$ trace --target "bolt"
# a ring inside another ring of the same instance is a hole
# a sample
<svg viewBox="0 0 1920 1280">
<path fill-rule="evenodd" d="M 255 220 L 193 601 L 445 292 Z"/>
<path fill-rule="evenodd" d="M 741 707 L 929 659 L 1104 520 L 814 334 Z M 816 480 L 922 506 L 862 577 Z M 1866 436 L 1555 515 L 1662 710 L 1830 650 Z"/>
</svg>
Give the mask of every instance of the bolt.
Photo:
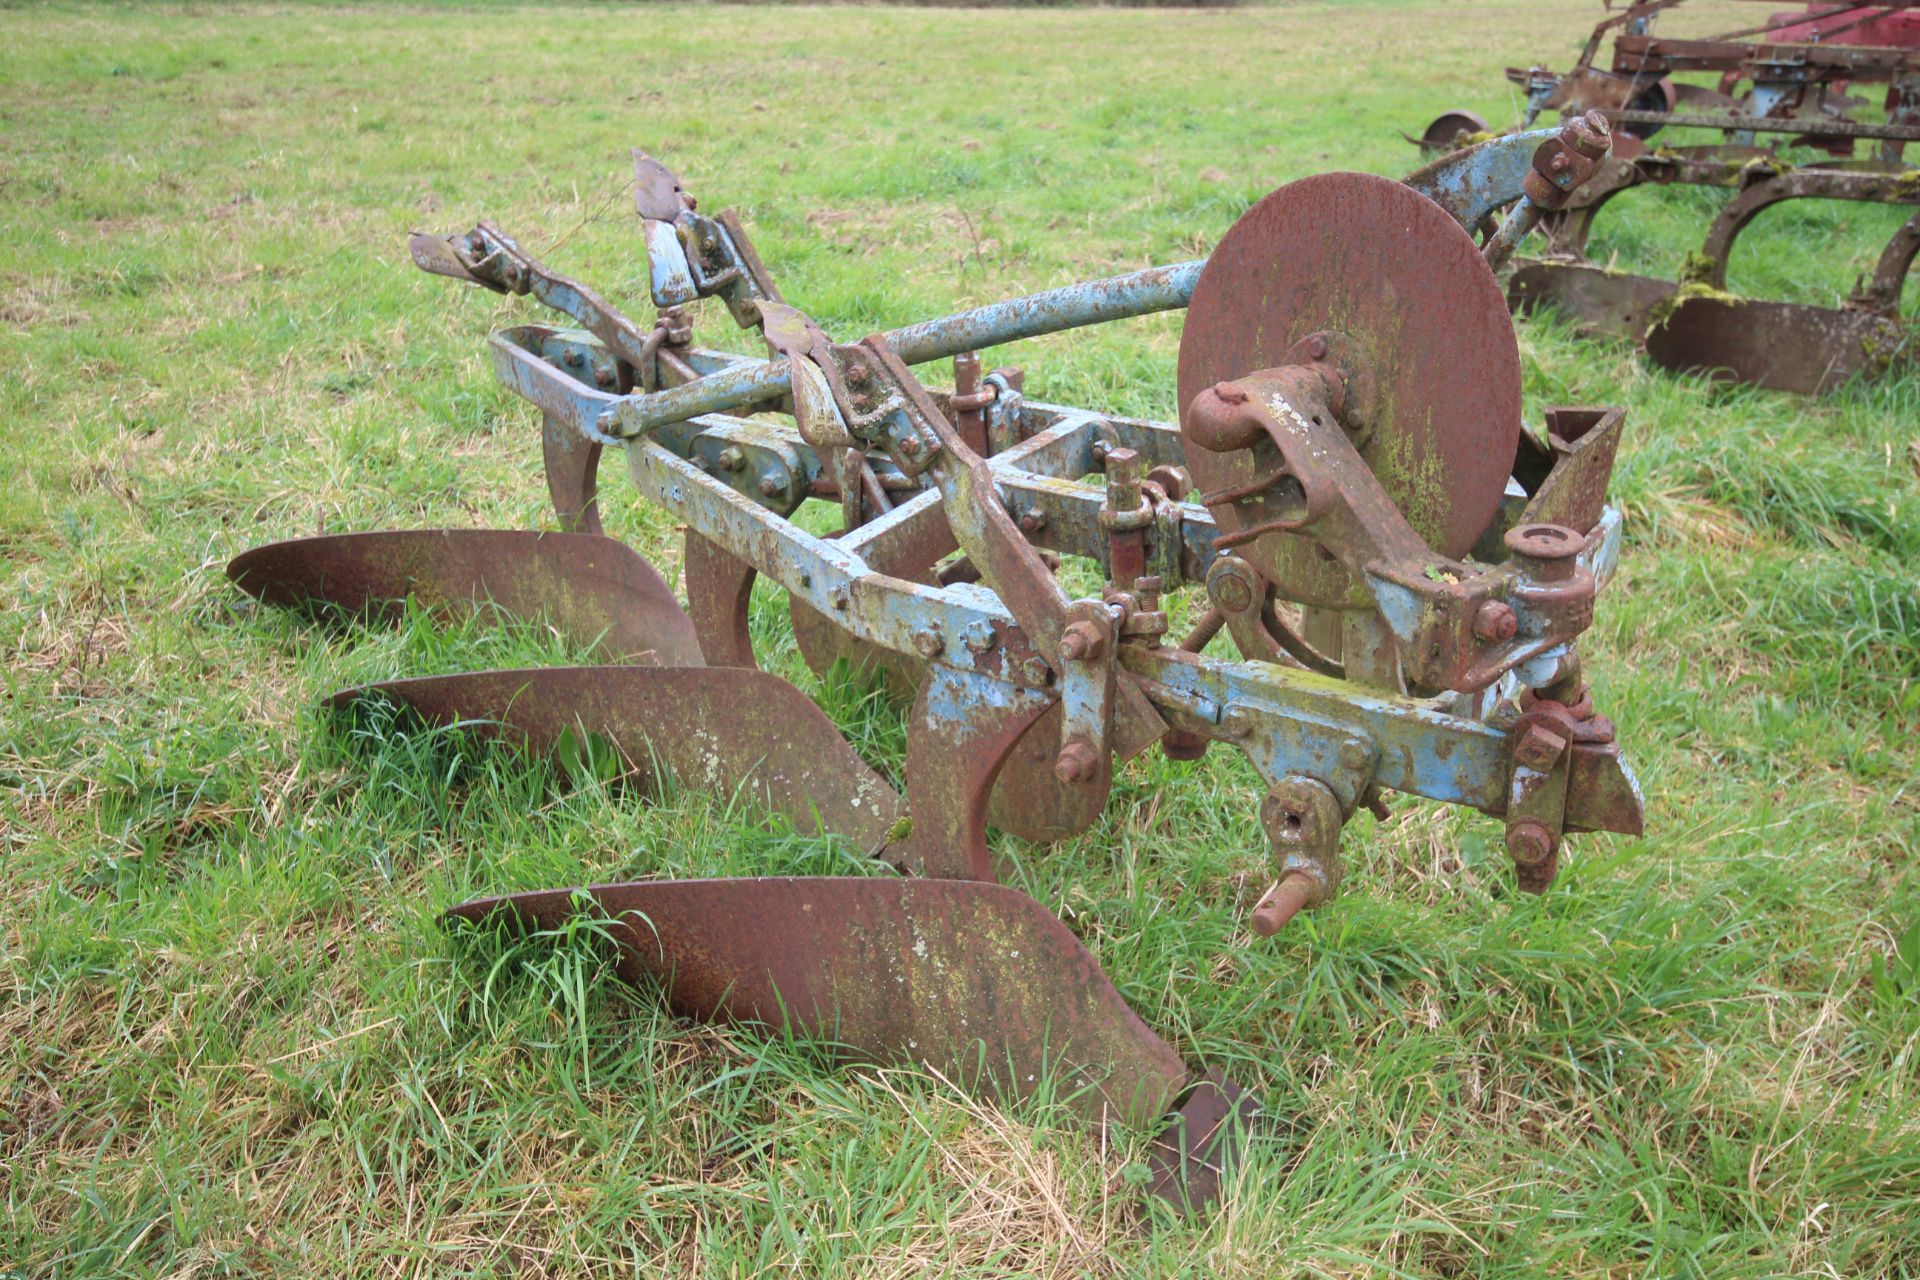
<svg viewBox="0 0 1920 1280">
<path fill-rule="evenodd" d="M 1570 161 L 1568 156 L 1563 152 L 1558 152 L 1551 158 L 1550 167 L 1556 172 L 1563 172 L 1569 167 Z"/>
<path fill-rule="evenodd" d="M 1082 621 L 1069 624 L 1063 632 L 1060 647 L 1061 656 L 1068 661 L 1089 661 L 1098 657 L 1102 647 L 1102 638 L 1098 629 L 1090 623 Z"/>
<path fill-rule="evenodd" d="M 828 596 L 829 602 L 836 611 L 844 611 L 849 607 L 850 599 L 850 594 L 846 586 L 836 586 L 829 591 Z"/>
<path fill-rule="evenodd" d="M 915 457 L 921 452 L 922 444 L 919 438 L 913 435 L 908 435 L 899 442 L 899 448 L 900 452 L 910 458 Z"/>
<path fill-rule="evenodd" d="M 936 626 L 914 631 L 911 640 L 914 649 L 921 657 L 931 660 L 937 657 L 944 651 L 945 645 L 944 637 Z"/>
<path fill-rule="evenodd" d="M 563 362 L 567 367 L 578 369 L 585 363 L 585 355 L 577 349 L 568 349 L 563 356 Z"/>
<path fill-rule="evenodd" d="M 1114 447 L 1111 442 L 1104 439 L 1096 439 L 1090 447 L 1092 457 L 1096 465 L 1104 464 L 1107 457 Z"/>
<path fill-rule="evenodd" d="M 1216 397 L 1226 404 L 1237 405 L 1246 403 L 1249 398 L 1248 392 L 1237 383 L 1224 381 L 1215 384 L 1212 390 Z"/>
<path fill-rule="evenodd" d="M 1314 361 L 1324 360 L 1328 353 L 1329 347 L 1326 337 L 1316 334 L 1309 337 L 1306 341 L 1304 349 L 1308 359 Z"/>
<path fill-rule="evenodd" d="M 1191 485 L 1191 481 L 1184 469 L 1166 464 L 1162 464 L 1151 469 L 1147 477 L 1148 482 L 1158 485 L 1170 500 L 1177 502 L 1183 500 Z"/>
<path fill-rule="evenodd" d="M 1265 894 L 1255 908 L 1250 921 L 1251 931 L 1262 938 L 1273 936 L 1306 906 L 1312 895 L 1314 886 L 1312 878 L 1304 872 L 1295 871 L 1288 874 Z"/>
<path fill-rule="evenodd" d="M 1594 110 L 1562 127 L 1561 138 L 1587 159 L 1598 160 L 1605 156 L 1612 143 L 1610 126 L 1603 112 Z"/>
<path fill-rule="evenodd" d="M 1251 714 L 1242 706 L 1232 705 L 1225 709 L 1221 722 L 1222 727 L 1227 734 L 1233 737 L 1244 737 L 1251 733 L 1253 726 Z"/>
<path fill-rule="evenodd" d="M 1030 536 L 1039 532 L 1047 525 L 1047 517 L 1044 511 L 1037 507 L 1031 507 L 1020 517 L 1019 527 L 1022 532 Z"/>
<path fill-rule="evenodd" d="M 758 487 L 761 494 L 767 497 L 773 497 L 785 491 L 787 484 L 784 478 L 777 473 L 769 472 L 761 477 Z"/>
<path fill-rule="evenodd" d="M 1482 603 L 1476 612 L 1473 624 L 1473 633 L 1480 640 L 1491 643 L 1510 641 L 1517 632 L 1517 617 L 1511 606 L 1499 601 L 1487 601 Z"/>
<path fill-rule="evenodd" d="M 718 456 L 718 463 L 725 471 L 736 472 L 744 468 L 746 460 L 743 450 L 736 446 L 729 445 L 721 450 Z"/>
<path fill-rule="evenodd" d="M 1106 505 L 1113 512 L 1130 514 L 1138 510 L 1143 504 L 1142 485 L 1145 469 L 1144 462 L 1136 451 L 1125 448 L 1114 448 L 1109 451 L 1104 461 L 1107 482 Z"/>
<path fill-rule="evenodd" d="M 1366 769 L 1371 761 L 1371 753 L 1365 744 L 1357 740 L 1350 739 L 1342 743 L 1339 749 L 1339 761 L 1347 769 L 1357 771 Z"/>
<path fill-rule="evenodd" d="M 1511 824 L 1506 835 L 1506 846 L 1510 856 L 1518 866 L 1532 868 L 1546 863 L 1554 854 L 1557 844 L 1556 836 L 1545 824 L 1535 819 L 1523 818 Z"/>
<path fill-rule="evenodd" d="M 1529 726 L 1514 749 L 1515 760 L 1520 764 L 1537 772 L 1545 772 L 1553 767 L 1567 747 L 1566 739 L 1537 723 Z"/>
<path fill-rule="evenodd" d="M 865 363 L 853 362 L 848 364 L 845 370 L 845 379 L 850 386 L 864 386 L 871 380 L 871 370 Z"/>
<path fill-rule="evenodd" d="M 1207 585 L 1210 598 L 1215 606 L 1227 615 L 1239 615 L 1251 609 L 1255 602 L 1255 590 L 1248 571 L 1244 571 L 1236 564 L 1223 563 L 1209 577 Z"/>
<path fill-rule="evenodd" d="M 1095 772 L 1098 761 L 1097 753 L 1091 745 L 1083 741 L 1075 740 L 1066 744 L 1056 758 L 1055 773 L 1060 782 L 1071 785 L 1091 780 Z"/>
<path fill-rule="evenodd" d="M 1036 655 L 1025 659 L 1020 663 L 1017 674 L 1024 685 L 1035 688 L 1044 688 L 1051 680 L 1052 670 L 1045 661 Z"/>
<path fill-rule="evenodd" d="M 615 374 L 612 368 L 604 366 L 599 366 L 594 369 L 594 379 L 596 386 L 604 389 L 612 386 L 615 381 Z"/>
<path fill-rule="evenodd" d="M 982 620 L 970 623 L 963 631 L 962 638 L 967 649 L 976 655 L 984 653 L 993 647 L 993 628 Z"/>
</svg>

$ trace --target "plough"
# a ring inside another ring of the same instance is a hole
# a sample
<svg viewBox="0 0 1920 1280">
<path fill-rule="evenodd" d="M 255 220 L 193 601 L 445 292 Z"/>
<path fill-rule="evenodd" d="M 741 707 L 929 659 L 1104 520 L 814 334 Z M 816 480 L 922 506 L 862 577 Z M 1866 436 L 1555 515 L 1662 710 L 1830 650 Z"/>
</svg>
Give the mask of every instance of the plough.
<svg viewBox="0 0 1920 1280">
<path fill-rule="evenodd" d="M 336 703 L 380 697 L 428 723 L 469 725 L 539 751 L 591 737 L 645 776 L 752 798 L 797 826 L 872 854 L 873 874 L 605 884 L 463 903 L 449 917 L 526 929 L 593 912 L 618 941 L 622 973 L 655 982 L 681 1016 L 790 1027 L 862 1060 L 929 1064 L 959 1084 L 1021 1098 L 1045 1078 L 1088 1121 L 1154 1128 L 1151 1192 L 1180 1207 L 1211 1204 L 1258 1100 L 1153 1032 L 1119 995 L 1085 942 L 1000 874 L 988 828 L 1043 843 L 1081 834 L 1103 813 L 1117 768 L 1148 750 L 1191 761 L 1218 744 L 1244 753 L 1266 788 L 1258 819 L 1271 849 L 1271 885 L 1247 911 L 1250 932 L 1265 937 L 1336 893 L 1343 824 L 1393 791 L 1466 806 L 1501 819 L 1520 887 L 1544 892 L 1574 831 L 1640 832 L 1642 801 L 1609 721 L 1596 711 L 1577 646 L 1619 551 L 1620 517 L 1604 500 L 1624 417 L 1618 408 L 1549 409 L 1542 435 L 1523 428 L 1518 347 L 1495 274 L 1467 229 L 1500 207 L 1522 222 L 1538 215 L 1522 181 L 1581 138 L 1555 130 L 1494 141 L 1434 167 L 1417 188 L 1364 174 L 1328 173 L 1280 187 L 1233 225 L 1209 259 L 1080 283 L 841 343 L 780 295 L 736 216 L 704 214 L 664 165 L 636 151 L 637 194 L 658 321 L 644 328 L 486 222 L 462 236 L 414 236 L 411 254 L 425 271 L 546 303 L 570 322 L 518 325 L 491 336 L 496 376 L 541 412 L 546 479 L 563 532 L 436 530 L 334 534 L 250 550 L 229 565 L 238 586 L 273 603 L 314 601 L 377 617 L 406 596 L 440 610 L 490 606 L 542 617 L 608 665 L 467 673 L 348 689 Z M 1022 338 L 1185 306 L 1174 425 L 1029 399 L 1021 369 L 983 370 L 978 351 Z M 758 579 L 785 589 L 799 651 L 817 673 L 846 663 L 910 697 L 902 792 L 868 765 L 798 687 L 758 670 L 746 618 Z M 645 560 L 601 531 L 596 474 L 608 449 L 623 455 L 633 486 L 684 524 L 684 609 Z M 768 360 L 695 347 L 685 307 L 706 297 L 765 340 Z M 809 499 L 839 505 L 841 530 L 819 537 L 792 519 Z M 1106 589 L 1075 598 L 1056 573 L 1066 557 L 1100 573 Z M 913 367 L 951 357 L 954 387 L 929 389 Z M 1184 636 L 1169 625 L 1181 591 L 1196 596 Z"/>
<path fill-rule="evenodd" d="M 1672 39 L 1653 32 L 1657 18 L 1683 0 L 1641 0 L 1612 13 L 1595 28 L 1574 68 L 1562 75 L 1537 67 L 1507 71 L 1527 96 L 1520 129 L 1529 128 L 1542 111 L 1603 114 L 1616 131 L 1614 153 L 1540 224 L 1546 246 L 1538 258 L 1518 260 L 1509 282 L 1509 301 L 1517 311 L 1552 306 L 1589 332 L 1641 340 L 1655 365 L 1790 391 L 1818 393 L 1857 376 L 1875 376 L 1912 363 L 1915 327 L 1900 317 L 1901 289 L 1920 243 L 1920 207 L 1891 238 L 1869 276 L 1837 307 L 1747 299 L 1727 292 L 1727 264 L 1735 240 L 1760 212 L 1787 201 L 1810 199 L 1920 206 L 1920 173 L 1905 159 L 1908 144 L 1920 138 L 1920 0 L 1815 6 L 1709 39 Z M 1585 256 L 1594 218 L 1616 196 L 1637 186 L 1713 186 L 1733 192 L 1676 281 L 1606 269 Z M 1416 141 L 1430 152 L 1488 136 L 1486 121 L 1469 111 L 1443 113 Z M 1857 119 L 1864 104 L 1849 88 L 1885 84 L 1884 120 Z M 1719 141 L 1651 147 L 1648 141 L 1665 129 L 1719 132 Z M 1713 86 L 1681 82 L 1677 74 L 1719 73 Z M 1595 61 L 1611 35 L 1612 64 L 1604 70 Z M 1874 143 L 1871 155 L 1854 155 L 1861 142 Z"/>
</svg>

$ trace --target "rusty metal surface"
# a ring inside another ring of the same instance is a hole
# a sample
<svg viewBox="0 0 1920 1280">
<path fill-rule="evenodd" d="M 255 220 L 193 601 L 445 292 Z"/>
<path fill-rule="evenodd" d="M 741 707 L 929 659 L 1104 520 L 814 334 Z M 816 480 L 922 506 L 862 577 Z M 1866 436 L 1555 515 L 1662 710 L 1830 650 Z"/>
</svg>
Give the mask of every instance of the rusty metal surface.
<svg viewBox="0 0 1920 1280">
<path fill-rule="evenodd" d="M 1439 152 L 1450 152 L 1468 144 L 1477 136 L 1491 133 L 1490 124 L 1476 112 L 1465 108 L 1443 113 L 1424 130 L 1417 141 L 1423 150 Z"/>
<path fill-rule="evenodd" d="M 701 665 L 692 623 L 662 578 L 645 559 L 617 540 L 589 533 L 548 533 L 479 529 L 354 532 L 297 539 L 251 548 L 228 563 L 228 576 L 244 590 L 270 604 L 295 608 L 316 602 L 333 605 L 349 614 L 392 619 L 409 596 L 427 608 L 464 612 L 489 603 L 510 616 L 548 622 L 579 648 L 591 647 L 610 661 L 657 665 Z"/>
<path fill-rule="evenodd" d="M 1548 411 L 1548 447 L 1550 466 L 1522 512 L 1518 524 L 1551 524 L 1569 528 L 1588 535 L 1599 523 L 1605 511 L 1605 497 L 1625 420 L 1624 410 L 1617 408 L 1555 408 Z"/>
<path fill-rule="evenodd" d="M 1096 782 L 1063 783 L 1055 770 L 1063 745 L 1064 714 L 1057 701 L 1038 717 L 1016 739 L 992 785 L 987 810 L 987 825 L 1032 842 L 1046 844 L 1070 839 L 1089 829 L 1103 814 L 1110 791 L 1111 777 Z"/>
<path fill-rule="evenodd" d="M 684 538 L 683 581 L 688 599 L 688 612 L 701 654 L 709 666 L 756 668 L 748 622 L 751 594 L 756 575 L 754 568 L 711 541 L 690 530 Z"/>
<path fill-rule="evenodd" d="M 1442 207 L 1460 225 L 1471 232 L 1483 229 L 1497 212 L 1513 204 L 1523 196 L 1528 173 L 1533 173 L 1539 149 L 1562 132 L 1559 128 L 1504 134 L 1429 161 L 1404 179 L 1404 184 Z"/>
<path fill-rule="evenodd" d="M 803 833 L 836 833 L 873 852 L 886 845 L 905 807 L 890 785 L 862 761 L 834 724 L 793 685 L 762 672 L 719 668 L 653 668 L 606 666 L 495 670 L 385 682 L 342 691 L 329 700 L 336 708 L 374 696 L 402 705 L 431 725 L 457 725 L 476 734 L 509 738 L 537 752 L 550 753 L 570 739 L 578 751 L 611 747 L 629 775 L 648 778 L 656 766 L 666 769 L 682 786 L 722 798 L 751 797 L 761 808 L 783 814 Z"/>
<path fill-rule="evenodd" d="M 641 218 L 672 223 L 681 213 L 694 207 L 694 203 L 685 193 L 679 178 L 666 166 L 639 148 L 633 148 L 630 153 L 635 173 L 635 209 Z"/>
<path fill-rule="evenodd" d="M 947 666 L 935 665 L 909 716 L 905 781 L 915 825 L 900 866 L 915 873 L 946 878 L 994 880 L 998 874 L 986 840 L 988 799 L 993 786 L 1016 742 L 1056 703 L 1039 692 Z"/>
<path fill-rule="evenodd" d="M 1920 253 L 1920 212 L 1916 212 L 1890 239 L 1876 263 L 1874 272 L 1849 301 L 1856 306 L 1890 318 L 1898 317 L 1906 279 L 1916 258 Z"/>
<path fill-rule="evenodd" d="M 865 679 L 878 679 L 895 702 L 910 702 L 926 677 L 926 663 L 913 655 L 896 652 L 867 642 L 796 598 L 789 601 L 789 617 L 797 647 L 810 670 L 823 677 L 837 664 L 844 663 L 849 671 Z"/>
<path fill-rule="evenodd" d="M 1263 1107 L 1258 1097 L 1216 1072 L 1209 1072 L 1193 1088 L 1147 1151 L 1147 1193 L 1183 1213 L 1205 1213 L 1225 1199 L 1226 1184 L 1241 1160 L 1249 1137 L 1261 1119 Z"/>
<path fill-rule="evenodd" d="M 563 531 L 596 534 L 603 533 L 597 502 L 598 469 L 603 446 L 597 442 L 590 442 L 550 413 L 544 413 L 542 434 L 543 470 L 550 496 Z"/>
<path fill-rule="evenodd" d="M 620 972 L 629 982 L 656 982 L 679 1017 L 780 1027 L 837 1044 L 852 1060 L 927 1064 L 964 1088 L 989 1088 L 1003 1097 L 1024 1098 L 1047 1073 L 1060 1085 L 1064 1101 L 1086 1119 L 1148 1126 L 1165 1115 L 1191 1076 L 1179 1054 L 1145 1025 L 1114 988 L 1092 955 L 1051 912 L 1020 891 L 992 884 L 876 877 L 854 878 L 765 878 L 614 884 L 479 900 L 454 907 L 447 916 L 474 922 L 501 918 L 525 929 L 554 929 L 580 911 L 604 917 L 620 949 Z"/>
<path fill-rule="evenodd" d="M 1345 335 L 1357 346 L 1372 385 L 1365 413 L 1371 429 L 1359 453 L 1416 532 L 1443 555 L 1461 556 L 1474 544 L 1497 510 L 1514 456 L 1521 417 L 1519 352 L 1499 286 L 1470 237 L 1437 205 L 1398 183 L 1366 174 L 1327 174 L 1291 183 L 1261 200 L 1227 232 L 1196 288 L 1181 341 L 1177 395 L 1182 414 L 1207 387 L 1287 363 L 1294 346 L 1317 331 Z M 1290 599 L 1329 606 L 1351 602 L 1354 588 L 1346 573 L 1302 538 L 1264 538 L 1241 552 Z M 1242 456 L 1194 451 L 1187 461 L 1200 490 L 1218 490 L 1252 480 L 1252 462 Z M 1215 511 L 1224 532 L 1238 532 L 1246 521 Z"/>
<path fill-rule="evenodd" d="M 1735 241 L 1760 213 L 1776 204 L 1799 199 L 1843 200 L 1856 202 L 1920 204 L 1920 181 L 1896 174 L 1799 170 L 1775 175 L 1748 185 L 1723 207 L 1708 229 L 1699 257 L 1703 259 L 1693 278 L 1715 289 L 1727 288 L 1727 267 Z M 1894 243 L 1899 243 L 1903 233 L 1895 233 Z"/>
<path fill-rule="evenodd" d="M 1678 289 L 1677 283 L 1603 268 L 1585 262 L 1533 261 L 1519 265 L 1508 280 L 1508 302 L 1516 313 L 1528 314 L 1544 308 L 1556 311 L 1573 323 L 1583 333 L 1637 340 L 1645 331 L 1655 309 Z"/>
<path fill-rule="evenodd" d="M 1911 328 L 1865 311 L 1716 296 L 1697 296 L 1684 299 L 1646 333 L 1647 357 L 1659 367 L 1678 372 L 1703 372 L 1721 380 L 1749 383 L 1771 389 L 1809 394 L 1826 392 L 1856 376 L 1878 376 L 1895 363 L 1911 363 L 1915 341 Z"/>
</svg>

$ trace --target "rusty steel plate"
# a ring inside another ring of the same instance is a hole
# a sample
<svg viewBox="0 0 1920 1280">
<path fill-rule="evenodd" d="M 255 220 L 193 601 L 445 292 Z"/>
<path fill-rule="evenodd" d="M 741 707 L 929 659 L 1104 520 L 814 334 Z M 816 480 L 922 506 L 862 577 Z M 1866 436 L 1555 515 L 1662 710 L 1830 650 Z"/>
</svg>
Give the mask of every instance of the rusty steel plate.
<svg viewBox="0 0 1920 1280">
<path fill-rule="evenodd" d="M 696 641 L 707 666 L 745 668 L 757 668 L 749 627 L 751 594 L 758 573 L 753 566 L 688 527 L 683 536 L 682 579 Z"/>
<path fill-rule="evenodd" d="M 1915 333 L 1898 322 L 1867 312 L 1761 300 L 1740 300 L 1701 296 L 1685 299 L 1647 333 L 1646 348 L 1650 362 L 1674 372 L 1705 372 L 1716 378 L 1801 394 L 1816 394 L 1830 390 L 1857 376 L 1877 376 L 1891 365 L 1914 360 Z"/>
<path fill-rule="evenodd" d="M 1362 358 L 1370 386 L 1362 457 L 1417 532 L 1443 556 L 1464 556 L 1494 517 L 1516 456 L 1521 420 L 1521 371 L 1517 343 L 1500 286 L 1471 238 L 1440 206 L 1397 182 L 1368 174 L 1332 173 L 1295 181 L 1266 196 L 1236 222 L 1210 257 L 1193 294 L 1181 339 L 1178 372 L 1179 411 L 1210 385 L 1288 363 L 1295 344 L 1315 333 L 1345 334 Z M 1345 573 L 1307 538 L 1278 534 L 1260 538 L 1241 553 L 1290 599 L 1312 604 L 1360 603 Z M 1217 490 L 1250 477 L 1250 456 L 1188 449 L 1187 463 L 1200 490 Z M 1225 505 L 1215 514 L 1224 532 L 1237 532 L 1248 517 Z"/>
<path fill-rule="evenodd" d="M 455 279 L 493 289 L 498 292 L 498 287 L 475 277 L 446 237 L 416 232 L 409 236 L 408 244 L 410 255 L 417 266 L 425 272 Z"/>
<path fill-rule="evenodd" d="M 1469 144 L 1468 139 L 1478 135 L 1483 137 L 1491 132 L 1490 126 L 1483 116 L 1469 109 L 1458 109 L 1444 113 L 1429 124 L 1417 141 L 1424 151 L 1450 153 Z"/>
<path fill-rule="evenodd" d="M 1110 1117 L 1138 1126 L 1159 1121 L 1178 1100 L 1191 1075 L 1178 1053 L 1134 1014 L 1084 945 L 1050 912 L 1026 894 L 994 883 L 878 877 L 754 878 L 614 884 L 478 900 L 454 907 L 447 916 L 475 922 L 499 917 L 527 929 L 553 929 L 580 911 L 610 919 L 624 979 L 659 983 L 676 1015 L 707 1021 L 762 1024 L 833 1042 L 852 1060 L 929 1066 L 963 1087 L 988 1086 L 1007 1098 L 1028 1095 L 1049 1068 L 1074 1111 L 1097 1122 Z"/>
<path fill-rule="evenodd" d="M 238 586 L 266 603 L 287 607 L 327 603 L 356 616 L 395 618 L 408 596 L 427 608 L 463 612 L 488 602 L 510 616 L 550 623 L 581 649 L 590 647 L 611 661 L 658 665 L 702 665 L 692 623 L 658 572 L 642 557 L 617 539 L 591 534 L 472 529 L 367 532 L 318 536 L 269 544 L 246 551 L 229 562 L 227 573 Z"/>
<path fill-rule="evenodd" d="M 337 708 L 374 696 L 403 705 L 432 725 L 458 725 L 482 735 L 509 737 L 538 752 L 552 752 L 571 734 L 582 745 L 595 739 L 610 746 L 631 775 L 645 777 L 658 765 L 684 786 L 727 799 L 742 794 L 789 818 L 800 832 L 839 834 L 871 853 L 886 845 L 906 807 L 892 787 L 863 761 L 825 714 L 790 683 L 757 670 L 588 666 L 487 671 L 386 682 L 345 690 L 328 700 Z"/>
<path fill-rule="evenodd" d="M 634 193 L 636 211 L 641 218 L 673 223 L 688 206 L 679 177 L 659 161 L 639 148 L 631 148 L 635 177 Z"/>
<path fill-rule="evenodd" d="M 1646 331 L 1654 310 L 1679 288 L 1670 281 L 1606 269 L 1587 263 L 1529 261 L 1518 265 L 1509 280 L 1508 301 L 1514 312 L 1528 314 L 1544 308 L 1560 313 L 1583 334 L 1618 337 L 1636 342 Z"/>
</svg>

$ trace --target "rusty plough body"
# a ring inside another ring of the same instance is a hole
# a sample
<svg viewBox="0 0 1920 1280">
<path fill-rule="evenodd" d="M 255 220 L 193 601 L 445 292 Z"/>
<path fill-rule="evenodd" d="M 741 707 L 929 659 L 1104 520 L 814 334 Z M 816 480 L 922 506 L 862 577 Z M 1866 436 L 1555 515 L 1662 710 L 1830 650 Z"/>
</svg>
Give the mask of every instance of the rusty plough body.
<svg viewBox="0 0 1920 1280">
<path fill-rule="evenodd" d="M 1326 174 L 1277 189 L 1235 224 L 1210 259 L 1070 286 L 841 344 L 781 298 L 735 217 L 702 215 L 669 171 L 637 152 L 638 195 L 659 322 L 643 330 L 582 285 L 553 274 L 490 224 L 451 238 L 414 237 L 415 261 L 431 272 L 547 302 L 572 323 L 512 327 L 491 337 L 496 375 L 541 411 L 547 482 L 565 532 L 353 533 L 256 549 L 230 566 L 239 585 L 273 602 L 315 598 L 363 611 L 404 595 L 452 609 L 479 602 L 535 612 L 618 665 L 405 679 L 338 696 L 382 695 L 432 722 L 476 724 L 539 749 L 585 733 L 689 786 L 752 795 L 802 828 L 851 841 L 883 864 L 866 876 L 633 883 L 464 903 L 450 914 L 536 927 L 587 910 L 609 918 L 627 973 L 653 977 L 682 1015 L 792 1026 L 869 1060 L 926 1062 L 956 1081 L 1018 1098 L 1049 1074 L 1088 1119 L 1157 1127 L 1154 1192 L 1182 1205 L 1208 1203 L 1255 1099 L 1192 1063 L 1129 1010 L 1083 942 L 1026 893 L 1000 883 L 988 827 L 1047 843 L 1083 833 L 1102 814 L 1117 767 L 1150 749 L 1193 760 L 1217 743 L 1244 753 L 1262 780 L 1273 883 L 1247 917 L 1260 936 L 1334 895 L 1343 823 L 1397 791 L 1502 817 L 1521 885 L 1545 890 L 1570 832 L 1641 830 L 1640 794 L 1582 674 L 1577 646 L 1618 550 L 1619 518 L 1603 501 L 1623 418 L 1617 409 L 1552 409 L 1543 439 L 1522 428 L 1518 348 L 1496 276 L 1466 228 L 1497 207 L 1529 222 L 1522 180 L 1559 132 L 1502 139 L 1435 166 L 1418 189 L 1363 174 Z M 1018 369 L 982 370 L 976 351 L 1030 336 L 1185 306 L 1176 426 L 1030 400 Z M 759 578 L 786 590 L 799 650 L 815 671 L 852 663 L 911 698 L 902 797 L 794 686 L 756 670 L 746 605 Z M 596 473 L 611 450 L 638 490 L 685 525 L 684 611 L 645 562 L 600 532 Z M 765 361 L 694 347 L 682 306 L 714 296 L 768 344 Z M 1065 556 L 1099 568 L 1106 590 L 1074 599 L 1055 572 Z M 842 530 L 822 538 L 792 521 L 809 498 L 838 504 Z M 1178 591 L 1203 592 L 1184 638 L 1170 631 L 1168 606 Z M 911 367 L 950 356 L 957 385 L 932 391 Z M 1237 656 L 1201 652 L 1223 630 Z"/>
<path fill-rule="evenodd" d="M 1654 364 L 1788 391 L 1819 393 L 1856 376 L 1875 376 L 1913 362 L 1916 326 L 1900 317 L 1902 286 L 1920 244 L 1920 172 L 1907 161 L 1907 145 L 1920 138 L 1920 0 L 1815 6 L 1717 37 L 1679 40 L 1654 33 L 1656 19 L 1683 0 L 1643 0 L 1623 6 L 1597 25 L 1575 66 L 1566 73 L 1510 68 L 1507 77 L 1525 90 L 1527 105 L 1519 129 L 1529 128 L 1542 111 L 1601 114 L 1615 129 L 1614 152 L 1539 222 L 1545 249 L 1515 263 L 1508 299 L 1517 311 L 1552 306 L 1590 332 L 1641 340 Z M 1735 240 L 1759 213 L 1787 201 L 1809 199 L 1915 206 L 1917 210 L 1886 244 L 1872 273 L 1837 307 L 1747 299 L 1727 292 L 1727 263 Z M 1598 212 L 1626 190 L 1677 184 L 1722 188 L 1732 193 L 1677 281 L 1609 270 L 1587 259 L 1588 237 Z M 1435 152 L 1487 135 L 1486 122 L 1469 111 L 1442 114 L 1416 141 Z M 1855 118 L 1864 104 L 1848 90 L 1885 85 L 1884 121 Z M 1665 130 L 1719 133 L 1718 141 L 1650 145 L 1649 140 Z M 1685 73 L 1718 73 L 1712 86 L 1678 80 Z M 1603 70 L 1595 61 L 1611 36 L 1612 63 Z M 1793 158 L 1787 147 L 1813 148 L 1813 158 Z"/>
</svg>

